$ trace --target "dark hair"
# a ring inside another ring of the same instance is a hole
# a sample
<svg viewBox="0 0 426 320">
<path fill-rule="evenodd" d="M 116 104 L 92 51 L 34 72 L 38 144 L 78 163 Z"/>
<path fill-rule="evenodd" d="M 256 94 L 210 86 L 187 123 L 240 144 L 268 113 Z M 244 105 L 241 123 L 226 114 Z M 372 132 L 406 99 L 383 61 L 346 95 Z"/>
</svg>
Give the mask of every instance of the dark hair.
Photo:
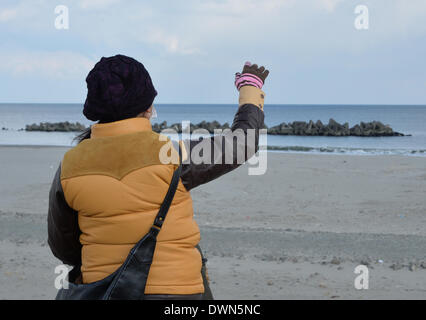
<svg viewBox="0 0 426 320">
<path fill-rule="evenodd" d="M 85 140 L 90 138 L 91 136 L 91 128 L 89 125 L 89 127 L 82 132 L 82 133 L 77 135 L 73 140 L 73 142 L 77 142 L 77 144 L 78 144 Z"/>
</svg>

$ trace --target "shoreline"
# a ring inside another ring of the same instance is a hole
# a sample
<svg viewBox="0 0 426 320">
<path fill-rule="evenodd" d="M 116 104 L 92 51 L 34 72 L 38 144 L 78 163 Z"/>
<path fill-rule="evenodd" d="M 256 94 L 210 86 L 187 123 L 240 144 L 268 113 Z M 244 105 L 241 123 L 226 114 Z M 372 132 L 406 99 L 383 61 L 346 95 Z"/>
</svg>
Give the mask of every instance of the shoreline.
<svg viewBox="0 0 426 320">
<path fill-rule="evenodd" d="M 385 149 L 363 148 L 330 147 L 316 147 L 294 146 L 267 146 L 267 150 L 261 149 L 258 151 L 263 152 L 282 154 L 300 154 L 323 155 L 359 156 L 390 156 L 413 157 L 417 157 L 422 158 L 426 157 L 426 150 L 422 149 L 418 150 Z M 31 148 L 35 149 L 50 148 L 62 148 L 71 149 L 76 145 L 70 146 L 61 145 L 23 144 L 0 144 L 0 148 Z M 399 154 L 395 152 L 399 150 Z M 369 151 L 371 152 L 364 152 Z"/>
</svg>

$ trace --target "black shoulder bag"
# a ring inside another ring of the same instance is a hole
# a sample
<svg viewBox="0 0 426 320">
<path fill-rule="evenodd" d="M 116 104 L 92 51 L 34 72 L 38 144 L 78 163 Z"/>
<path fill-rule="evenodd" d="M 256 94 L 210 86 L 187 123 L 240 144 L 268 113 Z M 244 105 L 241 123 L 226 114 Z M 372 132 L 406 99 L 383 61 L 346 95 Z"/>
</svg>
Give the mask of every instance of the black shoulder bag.
<svg viewBox="0 0 426 320">
<path fill-rule="evenodd" d="M 101 280 L 92 283 L 84 284 L 76 284 L 75 280 L 81 273 L 79 267 L 72 270 L 69 275 L 69 282 L 68 289 L 63 288 L 58 291 L 56 298 L 58 300 L 143 300 L 146 283 L 152 262 L 155 249 L 157 236 L 161 228 L 177 189 L 181 173 L 182 168 L 181 162 L 173 175 L 172 180 L 166 195 L 152 226 L 149 232 L 133 247 L 122 266 L 109 276 Z M 179 159 L 181 155 L 181 150 L 179 150 Z"/>
</svg>

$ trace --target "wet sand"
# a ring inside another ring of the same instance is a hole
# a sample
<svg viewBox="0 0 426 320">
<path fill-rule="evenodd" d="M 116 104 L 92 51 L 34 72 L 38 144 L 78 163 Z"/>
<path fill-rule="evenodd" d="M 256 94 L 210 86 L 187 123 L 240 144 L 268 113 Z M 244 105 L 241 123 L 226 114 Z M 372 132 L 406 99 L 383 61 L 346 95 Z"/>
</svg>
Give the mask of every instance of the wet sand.
<svg viewBox="0 0 426 320">
<path fill-rule="evenodd" d="M 267 173 L 261 176 L 248 176 L 247 164 L 220 179 L 190 191 L 194 201 L 195 217 L 200 226 L 202 239 L 201 244 L 207 257 L 212 289 L 217 299 L 426 299 L 426 169 L 426 158 L 394 156 L 359 156 L 269 153 Z M 0 299 L 52 299 L 55 295 L 54 281 L 55 277 L 54 269 L 60 262 L 53 257 L 46 243 L 46 216 L 50 183 L 62 157 L 67 148 L 57 147 L 0 147 Z M 369 290 L 355 290 L 354 285 L 354 268 L 360 264 L 368 265 L 370 277 Z"/>
</svg>

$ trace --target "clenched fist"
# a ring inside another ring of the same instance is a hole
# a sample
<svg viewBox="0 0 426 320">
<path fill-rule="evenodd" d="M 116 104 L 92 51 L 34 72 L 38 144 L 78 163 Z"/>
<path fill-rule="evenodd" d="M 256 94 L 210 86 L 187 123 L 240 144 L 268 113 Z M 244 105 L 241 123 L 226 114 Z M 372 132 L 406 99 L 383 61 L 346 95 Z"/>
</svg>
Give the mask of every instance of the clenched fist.
<svg viewBox="0 0 426 320">
<path fill-rule="evenodd" d="M 235 73 L 235 85 L 238 90 L 244 86 L 253 86 L 262 89 L 265 81 L 269 73 L 269 70 L 266 70 L 264 66 L 258 67 L 258 64 L 251 64 L 250 62 L 246 62 L 243 68 L 242 73 Z"/>
</svg>

